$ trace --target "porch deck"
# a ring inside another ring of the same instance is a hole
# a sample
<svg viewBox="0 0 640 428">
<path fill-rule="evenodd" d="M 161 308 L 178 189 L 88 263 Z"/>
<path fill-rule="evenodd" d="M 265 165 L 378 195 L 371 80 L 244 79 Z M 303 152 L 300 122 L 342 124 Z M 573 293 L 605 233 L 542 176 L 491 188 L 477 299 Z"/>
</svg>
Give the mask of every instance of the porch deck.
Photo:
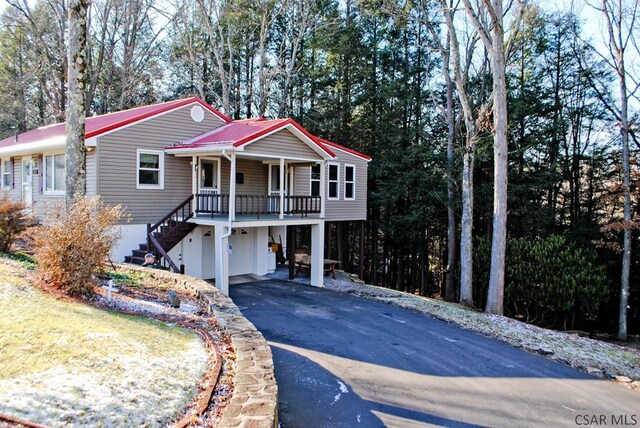
<svg viewBox="0 0 640 428">
<path fill-rule="evenodd" d="M 230 194 L 208 193 L 198 193 L 194 195 L 195 205 L 193 212 L 195 219 L 223 220 L 227 220 L 231 209 L 233 209 L 235 221 L 269 220 L 267 221 L 301 218 L 319 218 L 321 213 L 322 200 L 321 196 L 259 195 L 249 195 L 239 194 L 235 196 L 233 207 L 230 207 Z"/>
</svg>

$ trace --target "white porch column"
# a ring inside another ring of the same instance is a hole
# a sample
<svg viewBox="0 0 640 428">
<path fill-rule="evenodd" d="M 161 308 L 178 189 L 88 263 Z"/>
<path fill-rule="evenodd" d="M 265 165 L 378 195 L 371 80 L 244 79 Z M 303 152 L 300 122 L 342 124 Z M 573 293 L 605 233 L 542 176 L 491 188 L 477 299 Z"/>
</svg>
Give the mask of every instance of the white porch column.
<svg viewBox="0 0 640 428">
<path fill-rule="evenodd" d="M 272 256 L 272 254 L 268 253 L 268 245 L 269 239 L 268 226 L 255 228 L 255 255 L 256 259 L 255 264 L 255 274 L 260 275 L 266 275 L 268 272 L 268 258 Z"/>
<path fill-rule="evenodd" d="M 311 286 L 323 287 L 324 269 L 324 224 L 322 220 L 319 224 L 311 226 Z"/>
<path fill-rule="evenodd" d="M 192 156 L 192 194 L 195 196 L 198 190 L 198 180 L 199 176 L 198 165 L 198 156 Z M 192 204 L 192 215 L 193 213 L 195 216 L 196 206 L 198 202 L 196 197 Z"/>
<path fill-rule="evenodd" d="M 289 164 L 289 180 L 288 191 L 288 195 L 291 196 L 295 195 L 294 190 L 294 179 L 295 169 L 294 164 Z"/>
<path fill-rule="evenodd" d="M 285 162 L 284 158 L 280 158 L 280 164 L 279 171 L 280 177 L 279 181 L 280 185 L 279 191 L 280 201 L 279 220 L 284 218 L 284 204 L 285 180 Z"/>
<path fill-rule="evenodd" d="M 320 166 L 320 185 L 319 191 L 321 199 L 321 206 L 320 213 L 319 217 L 323 219 L 325 218 L 325 212 L 326 190 L 326 161 L 321 161 Z"/>
<path fill-rule="evenodd" d="M 225 234 L 227 227 L 223 225 L 215 225 L 215 236 L 216 248 L 215 253 L 216 257 L 215 264 L 215 278 L 216 288 L 226 295 L 229 295 L 229 280 L 228 276 L 229 270 L 229 262 L 228 245 L 222 237 Z"/>
<path fill-rule="evenodd" d="M 229 217 L 231 221 L 235 221 L 235 211 L 236 189 L 236 156 L 235 152 L 231 154 L 230 179 L 230 184 L 229 207 Z"/>
</svg>

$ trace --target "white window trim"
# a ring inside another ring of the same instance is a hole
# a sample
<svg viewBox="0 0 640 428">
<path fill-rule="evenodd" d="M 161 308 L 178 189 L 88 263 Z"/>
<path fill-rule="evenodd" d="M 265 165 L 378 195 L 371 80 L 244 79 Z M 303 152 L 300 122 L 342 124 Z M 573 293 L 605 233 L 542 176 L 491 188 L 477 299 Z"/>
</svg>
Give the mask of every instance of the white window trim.
<svg viewBox="0 0 640 428">
<path fill-rule="evenodd" d="M 67 193 L 63 190 L 64 191 L 56 190 L 47 190 L 47 181 L 46 158 L 48 156 L 54 156 L 61 155 L 65 156 L 65 169 L 66 167 L 66 152 L 50 152 L 48 153 L 43 153 L 41 162 L 42 184 L 42 191 L 43 195 L 61 196 Z M 55 170 L 55 158 L 53 164 L 54 166 L 54 172 Z M 66 170 L 65 172 L 65 182 L 66 180 Z M 54 188 L 55 186 L 55 178 L 54 180 Z M 55 171 L 53 176 L 55 177 Z M 33 170 L 33 165 L 31 167 Z M 33 157 L 32 160 L 33 163 Z M 66 182 L 65 185 L 66 188 Z"/>
<path fill-rule="evenodd" d="M 196 176 L 198 193 L 202 190 L 207 191 L 212 191 L 217 194 L 221 193 L 221 157 L 214 157 L 202 156 L 198 158 L 198 170 Z M 216 176 L 217 174 L 216 187 L 214 188 L 201 188 L 200 172 L 202 167 L 202 160 L 216 161 Z"/>
<path fill-rule="evenodd" d="M 164 190 L 164 151 L 153 150 L 143 149 L 137 149 L 136 164 L 136 189 L 143 189 Z M 140 184 L 139 180 L 140 164 L 140 154 L 150 154 L 159 156 L 159 184 Z"/>
<path fill-rule="evenodd" d="M 327 200 L 340 200 L 340 163 L 330 162 L 327 167 Z M 330 197 L 330 183 L 335 180 L 330 179 L 331 173 L 330 175 L 331 166 L 334 165 L 337 167 L 337 171 L 336 188 L 336 197 Z"/>
<path fill-rule="evenodd" d="M 345 164 L 344 184 L 345 188 L 344 195 L 344 200 L 350 201 L 354 201 L 356 198 L 356 165 L 354 164 Z M 353 181 L 349 183 L 353 183 L 353 197 L 349 198 L 346 197 L 346 186 L 347 182 L 346 179 L 347 178 L 346 169 L 349 167 L 353 168 Z"/>
<path fill-rule="evenodd" d="M 309 167 L 310 169 L 310 174 L 309 191 L 309 195 L 312 195 L 313 186 L 313 182 L 316 181 L 319 183 L 319 187 L 322 180 L 322 177 L 320 176 L 321 177 L 317 179 L 313 179 L 313 167 Z M 321 168 L 320 164 L 317 164 L 318 168 L 322 169 Z M 320 170 L 320 175 L 321 175 L 321 171 Z M 320 193 L 320 188 L 319 191 Z"/>
<path fill-rule="evenodd" d="M 13 175 L 13 165 L 11 161 L 11 158 L 0 158 L 0 188 L 3 189 L 11 189 L 12 185 Z M 8 172 L 9 174 L 9 185 L 5 185 L 4 182 L 4 178 L 7 172 L 5 169 L 5 162 L 9 162 L 10 168 L 12 169 Z"/>
</svg>

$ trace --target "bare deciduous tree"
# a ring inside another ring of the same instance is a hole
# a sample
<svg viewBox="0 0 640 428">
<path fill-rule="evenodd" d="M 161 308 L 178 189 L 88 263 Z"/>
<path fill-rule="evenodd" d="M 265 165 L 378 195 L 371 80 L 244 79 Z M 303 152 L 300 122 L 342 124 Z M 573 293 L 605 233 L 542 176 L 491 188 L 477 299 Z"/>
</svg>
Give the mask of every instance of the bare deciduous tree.
<svg viewBox="0 0 640 428">
<path fill-rule="evenodd" d="M 493 123 L 494 145 L 494 199 L 491 264 L 489 287 L 486 309 L 486 313 L 503 314 L 507 228 L 508 142 L 507 136 L 508 130 L 508 120 L 506 74 L 506 66 L 509 47 L 519 27 L 526 0 L 516 0 L 519 6 L 514 18 L 510 40 L 505 46 L 504 11 L 510 9 L 513 4 L 512 0 L 504 9 L 503 0 L 475 0 L 475 7 L 471 4 L 471 0 L 462 0 L 468 17 L 478 33 L 485 47 L 489 51 L 493 83 Z"/>
<path fill-rule="evenodd" d="M 618 105 L 612 102 L 606 102 L 609 111 L 613 113 L 619 125 L 621 140 L 621 156 L 624 206 L 623 211 L 623 242 L 618 335 L 621 340 L 627 340 L 627 312 L 629 293 L 629 282 L 631 262 L 631 251 L 633 223 L 632 219 L 630 183 L 630 164 L 629 141 L 630 132 L 629 107 L 629 99 L 637 95 L 640 85 L 636 76 L 629 72 L 629 57 L 634 57 L 629 52 L 632 48 L 637 59 L 639 54 L 637 34 L 637 17 L 640 5 L 639 0 L 602 0 L 599 6 L 595 6 L 601 13 L 605 23 L 606 39 L 608 50 L 608 55 L 600 55 L 615 73 L 618 81 Z"/>
<path fill-rule="evenodd" d="M 462 214 L 460 246 L 461 280 L 459 302 L 473 307 L 473 235 L 473 172 L 479 127 L 476 121 L 483 116 L 478 116 L 474 110 L 467 88 L 468 73 L 471 66 L 478 38 L 476 33 L 471 36 L 466 48 L 464 66 L 461 60 L 461 49 L 457 30 L 454 23 L 455 13 L 455 8 L 445 0 L 439 0 L 448 32 L 450 53 L 453 65 L 454 77 L 455 84 L 462 111 L 465 127 L 465 145 L 463 149 Z M 479 110 L 484 111 L 485 107 Z"/>
</svg>

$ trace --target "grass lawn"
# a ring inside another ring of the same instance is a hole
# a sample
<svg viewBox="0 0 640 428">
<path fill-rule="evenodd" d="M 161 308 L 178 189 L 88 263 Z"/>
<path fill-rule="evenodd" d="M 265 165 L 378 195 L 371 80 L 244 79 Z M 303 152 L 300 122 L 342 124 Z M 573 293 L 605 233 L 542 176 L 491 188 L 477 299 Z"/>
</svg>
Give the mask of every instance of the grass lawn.
<svg viewBox="0 0 640 428">
<path fill-rule="evenodd" d="M 144 318 L 123 315 L 97 309 L 84 304 L 59 300 L 45 294 L 31 286 L 28 281 L 12 273 L 13 267 L 0 263 L 0 382 L 0 412 L 51 425 L 102 426 L 161 426 L 180 416 L 197 391 L 197 384 L 206 368 L 208 355 L 200 339 L 190 330 Z"/>
</svg>

